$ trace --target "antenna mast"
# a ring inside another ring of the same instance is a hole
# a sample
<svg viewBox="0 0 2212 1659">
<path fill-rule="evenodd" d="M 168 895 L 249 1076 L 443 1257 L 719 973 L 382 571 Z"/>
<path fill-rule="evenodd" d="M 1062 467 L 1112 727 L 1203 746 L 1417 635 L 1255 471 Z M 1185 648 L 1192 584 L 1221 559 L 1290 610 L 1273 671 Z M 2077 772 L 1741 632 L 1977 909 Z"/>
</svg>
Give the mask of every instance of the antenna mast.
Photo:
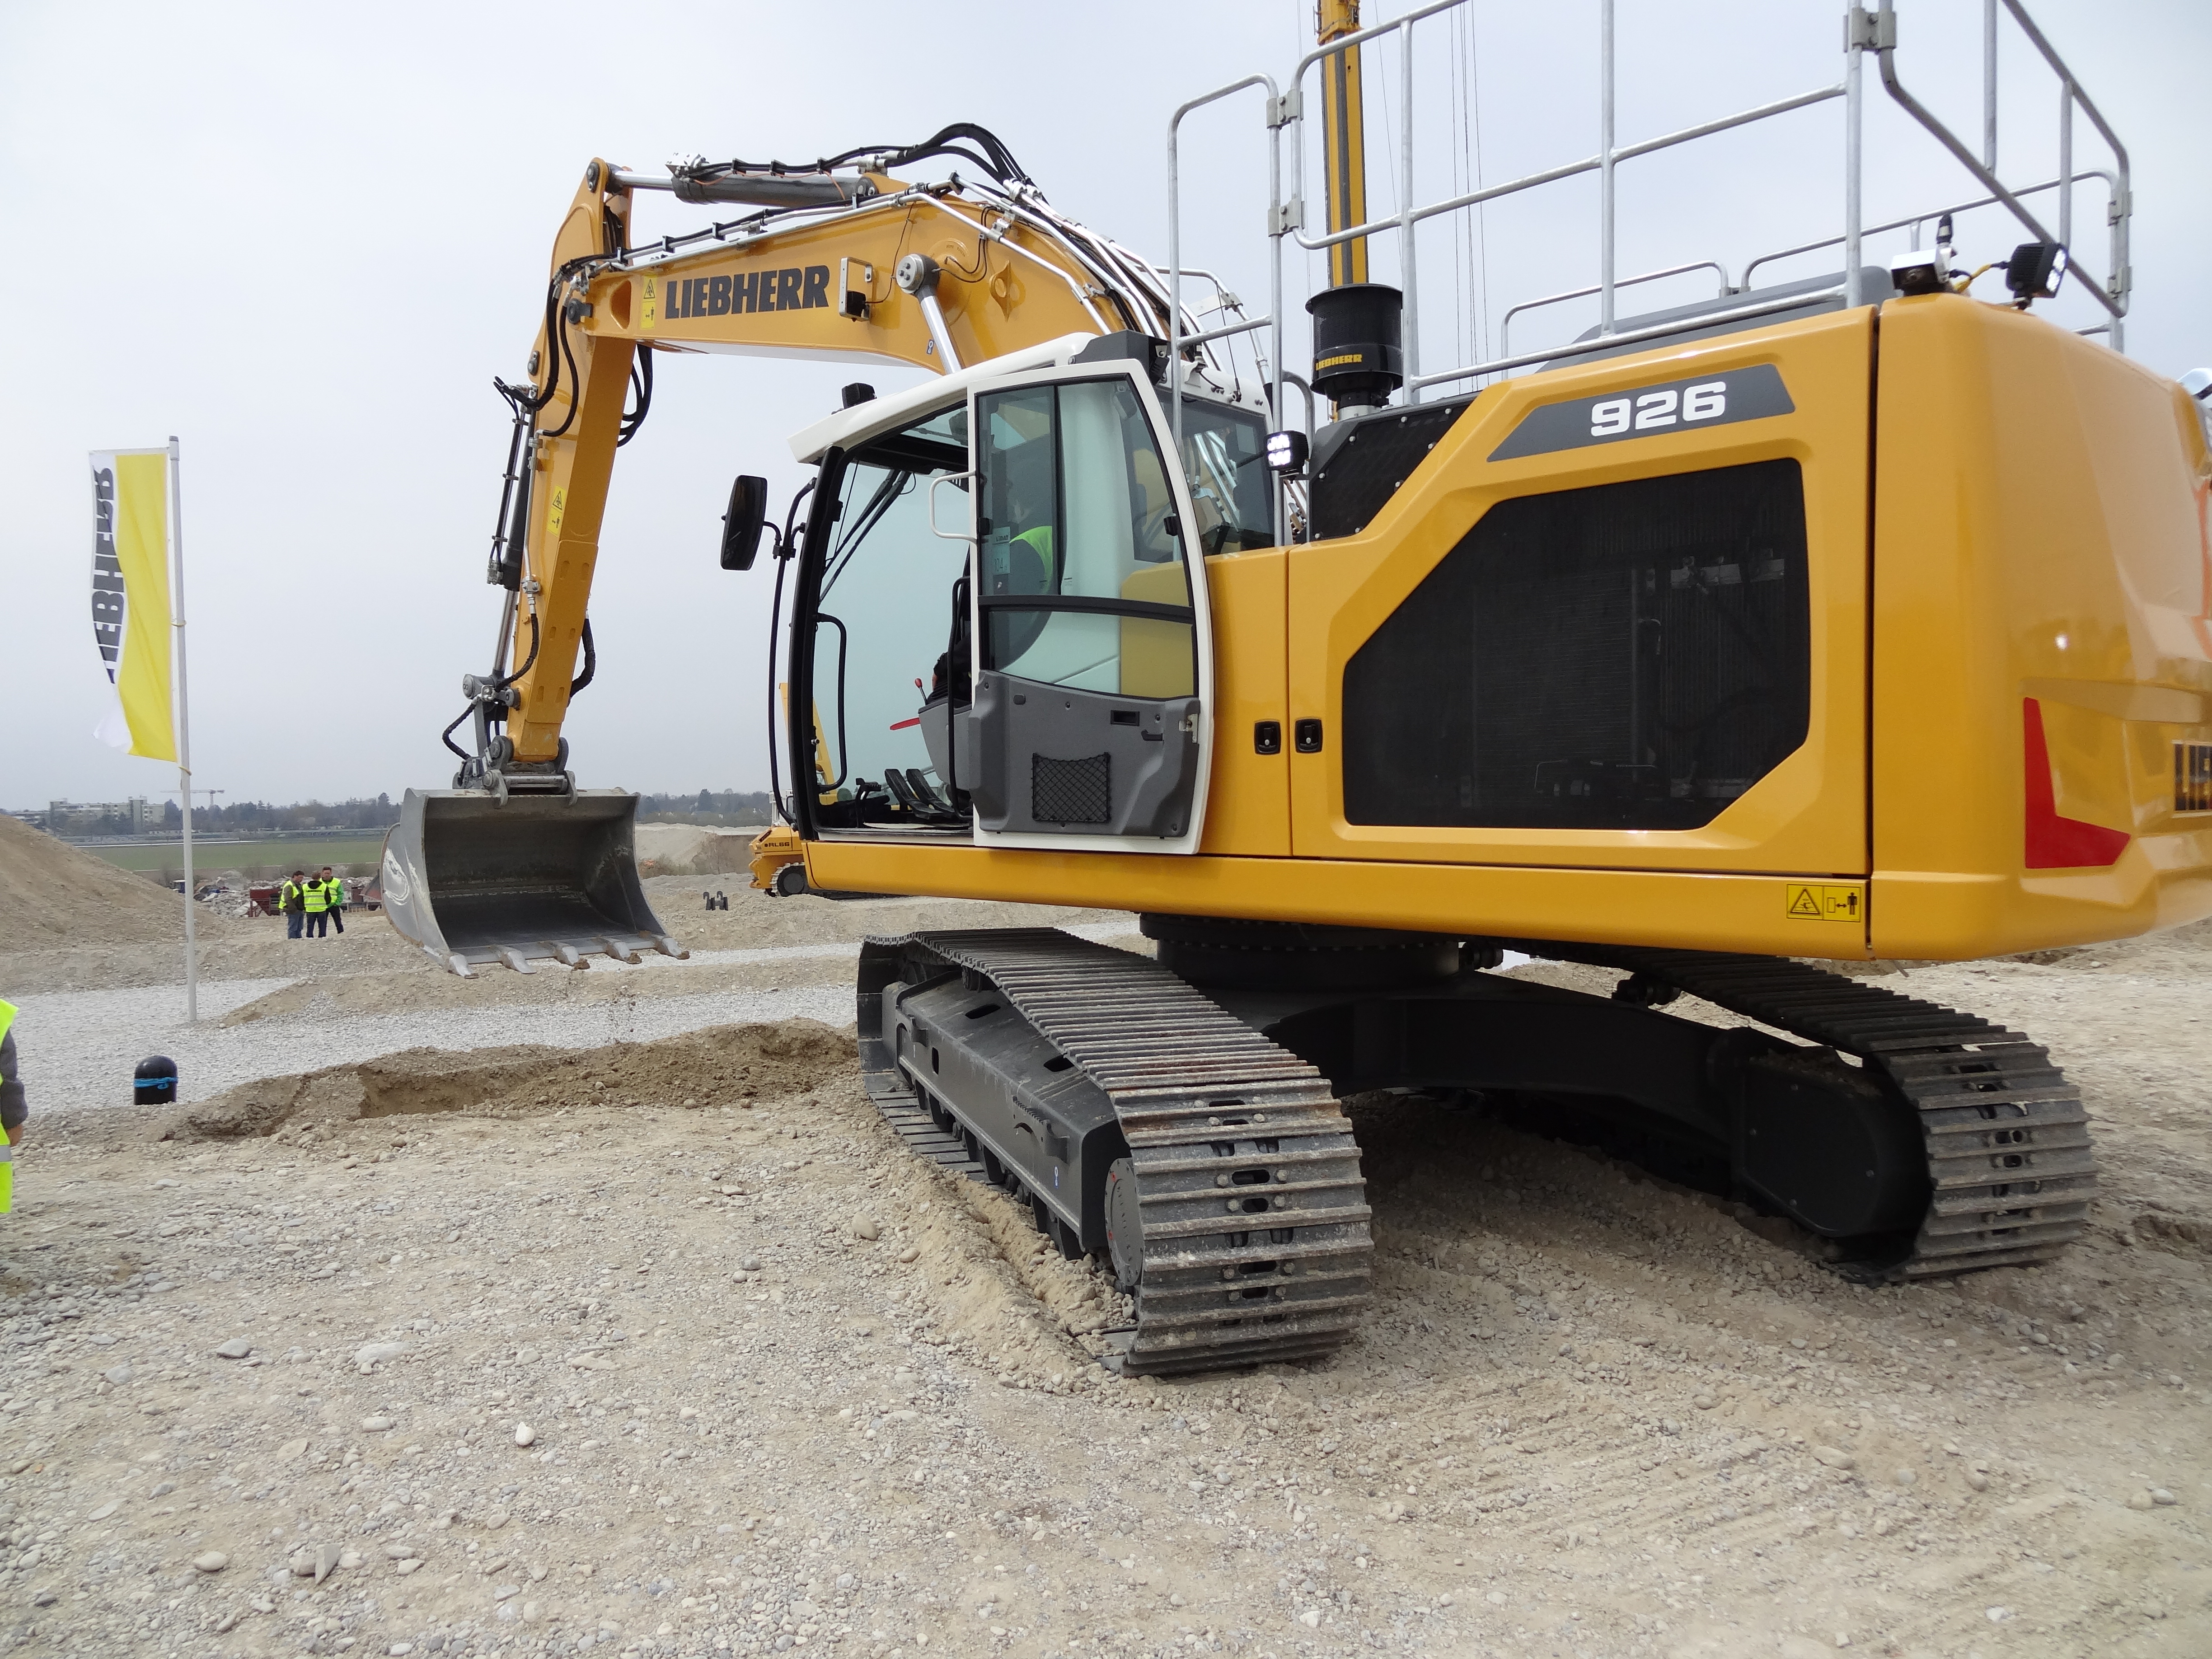
<svg viewBox="0 0 2212 1659">
<path fill-rule="evenodd" d="M 1323 142 L 1325 156 L 1328 228 L 1332 234 L 1366 222 L 1361 50 L 1355 46 L 1328 57 L 1322 64 Z M 1317 0 L 1317 44 L 1324 46 L 1360 30 L 1360 0 Z M 1364 237 L 1332 246 L 1329 251 L 1329 283 L 1333 287 L 1368 282 L 1368 244 Z"/>
</svg>

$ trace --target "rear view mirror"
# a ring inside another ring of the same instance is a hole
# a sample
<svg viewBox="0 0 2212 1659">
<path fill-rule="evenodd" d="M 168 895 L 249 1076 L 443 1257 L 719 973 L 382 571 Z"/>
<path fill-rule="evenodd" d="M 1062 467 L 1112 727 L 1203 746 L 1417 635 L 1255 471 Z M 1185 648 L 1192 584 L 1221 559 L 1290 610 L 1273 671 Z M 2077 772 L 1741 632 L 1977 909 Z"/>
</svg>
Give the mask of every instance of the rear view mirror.
<svg viewBox="0 0 2212 1659">
<path fill-rule="evenodd" d="M 742 571 L 750 569 L 755 561 L 767 514 L 767 481 L 760 477 L 742 474 L 734 480 L 723 523 L 720 561 L 722 569 Z"/>
</svg>

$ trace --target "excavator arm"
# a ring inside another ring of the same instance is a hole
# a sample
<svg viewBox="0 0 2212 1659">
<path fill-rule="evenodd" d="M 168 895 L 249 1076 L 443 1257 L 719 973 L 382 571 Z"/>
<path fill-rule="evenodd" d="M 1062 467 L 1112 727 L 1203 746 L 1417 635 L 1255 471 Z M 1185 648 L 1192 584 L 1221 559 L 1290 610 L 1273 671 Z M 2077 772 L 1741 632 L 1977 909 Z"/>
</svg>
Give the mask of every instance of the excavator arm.
<svg viewBox="0 0 2212 1659">
<path fill-rule="evenodd" d="M 633 795 L 576 789 L 562 732 L 570 699 L 592 676 L 588 606 L 616 453 L 647 418 L 656 365 L 681 356 L 724 354 L 893 362 L 948 373 L 1069 334 L 1169 333 L 1164 273 L 1058 213 L 990 135 L 963 126 L 908 149 L 856 152 L 805 168 L 697 163 L 649 176 L 592 160 L 556 234 L 526 382 L 499 386 L 514 414 L 514 432 L 488 578 L 507 592 L 489 673 L 464 677 L 468 707 L 445 735 L 461 763 L 452 791 L 410 792 L 383 861 L 387 915 L 401 932 L 456 972 L 485 963 L 586 964 L 592 954 L 682 953 L 651 912 L 635 871 Z M 639 194 L 653 190 L 701 204 L 735 204 L 753 210 L 689 233 L 638 241 L 632 230 Z M 988 179 L 908 185 L 889 169 L 934 155 L 965 158 Z M 472 722 L 473 751 L 453 741 L 464 722 Z"/>
<path fill-rule="evenodd" d="M 636 178 L 596 160 L 588 167 L 554 246 L 546 313 L 532 350 L 534 416 L 529 465 L 510 661 L 529 665 L 514 678 L 504 720 L 514 766 L 558 770 L 561 732 L 576 666 L 617 442 L 640 357 L 708 353 L 887 361 L 947 372 L 1046 340 L 1130 327 L 1164 334 L 1164 310 L 1126 280 L 1112 288 L 1059 225 L 958 185 L 923 189 L 865 174 L 863 198 L 791 222 L 720 227 L 684 241 L 623 246 L 636 196 Z"/>
</svg>

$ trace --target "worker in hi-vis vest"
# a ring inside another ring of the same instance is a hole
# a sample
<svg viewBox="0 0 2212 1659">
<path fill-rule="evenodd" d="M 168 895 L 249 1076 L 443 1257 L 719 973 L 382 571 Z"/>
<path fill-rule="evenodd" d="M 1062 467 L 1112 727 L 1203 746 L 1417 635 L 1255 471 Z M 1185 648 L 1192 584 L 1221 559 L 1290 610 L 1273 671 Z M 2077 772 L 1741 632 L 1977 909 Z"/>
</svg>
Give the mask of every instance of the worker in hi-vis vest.
<svg viewBox="0 0 2212 1659">
<path fill-rule="evenodd" d="M 346 902 L 346 893 L 343 879 L 334 875 L 332 866 L 322 866 L 321 878 L 325 891 L 326 910 L 331 923 L 341 935 L 345 932 L 343 917 Z"/>
<path fill-rule="evenodd" d="M 12 1210 L 13 1147 L 21 1140 L 27 1114 L 27 1098 L 20 1077 L 17 1044 L 11 1029 L 18 1011 L 13 1004 L 0 999 L 0 1127 L 4 1127 L 5 1140 L 0 1146 L 0 1213 Z"/>
<path fill-rule="evenodd" d="M 304 884 L 303 895 L 307 937 L 327 936 L 328 909 L 330 902 L 329 887 L 320 877 L 312 877 Z"/>
<path fill-rule="evenodd" d="M 283 884 L 279 895 L 279 912 L 286 917 L 289 939 L 301 938 L 304 915 L 304 871 L 295 870 L 289 879 Z"/>
</svg>

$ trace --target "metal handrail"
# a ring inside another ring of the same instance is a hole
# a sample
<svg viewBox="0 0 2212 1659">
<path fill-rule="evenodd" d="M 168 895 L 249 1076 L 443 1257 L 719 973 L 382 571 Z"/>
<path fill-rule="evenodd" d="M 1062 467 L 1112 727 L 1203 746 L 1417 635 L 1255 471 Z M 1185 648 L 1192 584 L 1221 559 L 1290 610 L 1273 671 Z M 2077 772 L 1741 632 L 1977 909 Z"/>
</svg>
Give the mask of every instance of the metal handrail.
<svg viewBox="0 0 2212 1659">
<path fill-rule="evenodd" d="M 1500 351 L 1507 351 L 1510 324 L 1514 317 L 1521 313 L 1576 299 L 1590 297 L 1601 292 L 1596 284 L 1518 303 L 1506 311 L 1500 322 Z M 1616 289 L 1705 269 L 1716 271 L 1721 278 L 1720 298 L 1730 293 L 1725 265 L 1716 260 L 1701 260 L 1618 280 Z"/>
<path fill-rule="evenodd" d="M 1414 209 L 1409 216 L 1399 215 L 1310 239 L 1299 233 L 1295 240 L 1306 251 L 1322 251 L 1336 245 L 1396 228 L 1407 216 L 1417 222 L 1543 185 L 1603 168 L 1601 154 Z M 1747 124 L 1846 95 L 1846 88 L 1838 83 L 1613 149 L 1615 161 L 1634 159 Z"/>
<path fill-rule="evenodd" d="M 1409 389 L 1614 349 L 1623 345 L 1658 339 L 1721 323 L 1806 307 L 1844 295 L 1846 287 L 1840 283 L 1829 288 L 1774 297 L 1730 308 L 1633 330 L 1598 336 L 1587 340 L 1495 360 L 1456 369 L 1406 380 Z"/>
<path fill-rule="evenodd" d="M 1887 93 L 1962 164 L 1990 195 L 1960 207 L 1914 215 L 1870 228 L 1874 233 L 1922 226 L 1942 213 L 2002 204 L 2038 238 L 2070 246 L 2074 184 L 2085 178 L 2102 178 L 2108 189 L 2112 266 L 2101 289 L 2085 270 L 2077 275 L 2112 318 L 2106 329 L 2115 349 L 2124 347 L 2121 325 L 2132 282 L 2126 251 L 2132 208 L 2128 157 L 2113 131 L 2017 0 L 1984 0 L 1984 157 L 1977 157 L 1905 88 L 1897 76 L 1894 0 L 1851 0 L 1845 12 L 1844 73 L 1839 82 L 1626 145 L 1615 138 L 1615 0 L 1598 0 L 1601 40 L 1601 143 L 1596 155 L 1426 204 L 1413 199 L 1413 27 L 1469 0 L 1431 0 L 1399 15 L 1317 46 L 1301 57 L 1284 94 L 1267 76 L 1252 76 L 1181 106 L 1170 124 L 1171 347 L 1270 327 L 1277 367 L 1270 382 L 1277 420 L 1283 419 L 1281 262 L 1286 239 L 1307 252 L 1322 252 L 1395 229 L 1398 234 L 1405 398 L 1417 404 L 1425 387 L 1696 330 L 1720 320 L 1787 310 L 1839 294 L 1848 307 L 1863 304 L 1863 58 L 1872 52 Z M 1621 280 L 1614 276 L 1617 165 L 1833 100 L 1844 102 L 1843 234 L 1754 258 L 1735 292 L 1747 289 L 1751 274 L 1767 263 L 1841 244 L 1845 270 L 1834 290 L 1786 295 L 1625 331 L 1618 328 L 1614 298 L 1620 288 L 1710 267 L 1720 272 L 1723 295 L 1729 292 L 1726 266 L 1707 259 Z M 1514 305 L 1500 324 L 1498 359 L 1437 374 L 1422 374 L 1417 227 L 1429 220 L 1594 172 L 1601 176 L 1600 271 L 1596 284 Z M 1177 137 L 1182 118 L 1192 110 L 1253 86 L 1264 88 L 1269 99 L 1271 302 L 1267 319 L 1236 328 L 1185 334 L 1181 328 Z M 1397 212 L 1343 228 L 1308 234 L 1305 225 L 1304 81 L 1318 64 L 1395 36 L 1400 58 Z M 2060 163 L 2058 179 L 2014 191 L 1996 176 L 1996 39 L 2000 3 L 2061 80 Z M 1595 294 L 1600 301 L 1598 333 L 1589 341 L 1536 353 L 1510 352 L 1510 322 L 1522 312 Z M 2111 149 L 2116 170 L 2075 168 L 2072 120 L 2077 104 Z M 2059 194 L 2059 235 L 2052 237 L 2024 200 L 2054 189 Z M 1293 185 L 1285 200 L 1279 153 L 1285 127 L 1291 130 Z"/>
<path fill-rule="evenodd" d="M 1909 228 L 1915 229 L 1948 215 L 1954 215 L 1999 204 L 1996 197 L 1984 197 L 1921 212 L 1882 223 L 1863 227 L 1862 236 Z M 1839 244 L 1843 238 L 1834 236 L 1759 255 L 1746 266 L 1743 287 L 1749 288 L 1751 273 L 1763 265 Z M 2083 169 L 2073 174 L 2074 180 L 2100 179 L 2107 185 L 2108 200 L 2117 192 L 2117 185 L 2112 174 L 2102 169 Z M 2021 189 L 2014 193 L 2023 198 L 2061 188 L 2062 180 L 2053 179 Z"/>
<path fill-rule="evenodd" d="M 1893 0 L 1878 0 L 1875 48 L 1882 83 L 1891 97 L 1937 140 L 2039 240 L 2063 243 L 2063 238 L 2054 236 L 1998 179 L 1994 172 L 1995 105 L 1993 87 L 1985 80 L 1985 140 L 1990 147 L 1987 163 L 1977 157 L 1936 117 L 1904 88 L 1896 73 Z M 2007 9 L 2022 22 L 2041 52 L 2057 69 L 2069 94 L 2061 105 L 2070 130 L 2070 112 L 2079 94 L 2071 75 L 2041 36 L 2025 19 L 2017 0 L 2003 0 Z M 2081 283 L 2116 321 L 2125 314 L 2124 272 L 2117 269 L 2109 280 L 2120 290 L 2113 295 L 2091 284 Z M 2128 174 L 2125 150 L 2114 141 L 2100 115 L 2081 100 L 2114 149 L 2124 202 Z M 1994 29 L 1985 27 L 1985 67 L 1994 64 Z M 1985 0 L 1985 17 L 1993 18 L 1996 0 Z M 2063 136 L 2070 166 L 2070 131 Z"/>
<path fill-rule="evenodd" d="M 1273 79 L 1264 74 L 1253 74 L 1182 103 L 1171 114 L 1169 137 L 1169 403 L 1176 465 L 1182 465 L 1183 410 L 1182 354 L 1185 344 L 1269 328 L 1273 387 L 1269 404 L 1272 420 L 1278 424 L 1283 419 L 1282 281 L 1281 239 L 1289 217 L 1282 211 L 1280 151 L 1285 106 Z M 1267 102 L 1270 266 L 1270 303 L 1265 318 L 1189 337 L 1183 332 L 1180 224 L 1180 127 L 1184 118 L 1196 110 L 1253 88 L 1263 88 Z M 1282 489 L 1273 490 L 1273 534 L 1278 546 L 1285 540 L 1285 506 Z M 1438 0 L 1443 4 L 1463 3 L 1463 0 Z"/>
<path fill-rule="evenodd" d="M 1194 334 L 1182 334 L 1177 337 L 1183 346 L 1194 346 L 1273 326 L 1277 319 L 1272 316 L 1262 316 Z"/>
<path fill-rule="evenodd" d="M 1847 99 L 1850 106 L 1846 240 L 1856 252 L 1858 92 L 1856 49 L 1850 53 L 1844 81 L 1626 146 L 1615 144 L 1613 135 L 1614 0 L 1600 0 L 1602 81 L 1600 154 L 1424 205 L 1413 203 L 1413 25 L 1465 3 L 1467 0 L 1432 0 L 1431 3 L 1318 46 L 1301 58 L 1291 81 L 1295 104 L 1288 119 L 1300 124 L 1300 142 L 1294 146 L 1293 210 L 1302 204 L 1305 182 L 1302 107 L 1304 79 L 1316 64 L 1394 33 L 1399 37 L 1401 76 L 1399 212 L 1394 216 L 1313 237 L 1294 224 L 1291 234 L 1300 247 L 1315 252 L 1396 228 L 1400 242 L 1400 277 L 1405 319 L 1402 337 L 1408 401 L 1438 377 L 1421 375 L 1418 262 L 1414 243 L 1415 228 L 1427 220 L 1590 172 L 1601 173 L 1601 279 L 1595 290 L 1601 297 L 1601 332 L 1613 335 L 1615 203 L 1613 177 L 1616 164 L 1838 98 Z"/>
</svg>

